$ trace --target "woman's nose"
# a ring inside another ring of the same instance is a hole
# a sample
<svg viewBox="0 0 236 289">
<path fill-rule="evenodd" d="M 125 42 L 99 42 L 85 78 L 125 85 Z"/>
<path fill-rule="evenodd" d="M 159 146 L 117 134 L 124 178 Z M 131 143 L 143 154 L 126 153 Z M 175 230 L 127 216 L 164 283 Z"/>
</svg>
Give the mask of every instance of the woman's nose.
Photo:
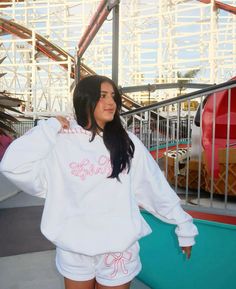
<svg viewBox="0 0 236 289">
<path fill-rule="evenodd" d="M 107 98 L 107 102 L 110 104 L 114 104 L 115 102 L 113 95 L 109 95 Z"/>
</svg>

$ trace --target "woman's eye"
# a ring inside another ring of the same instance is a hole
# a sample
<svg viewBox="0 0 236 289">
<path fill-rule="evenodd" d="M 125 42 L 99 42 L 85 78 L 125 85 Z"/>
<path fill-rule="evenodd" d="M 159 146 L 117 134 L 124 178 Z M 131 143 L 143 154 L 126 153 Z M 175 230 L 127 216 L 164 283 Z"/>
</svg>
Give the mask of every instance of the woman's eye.
<svg viewBox="0 0 236 289">
<path fill-rule="evenodd" d="M 100 94 L 102 95 L 99 97 L 104 98 L 107 96 L 105 94 Z"/>
</svg>

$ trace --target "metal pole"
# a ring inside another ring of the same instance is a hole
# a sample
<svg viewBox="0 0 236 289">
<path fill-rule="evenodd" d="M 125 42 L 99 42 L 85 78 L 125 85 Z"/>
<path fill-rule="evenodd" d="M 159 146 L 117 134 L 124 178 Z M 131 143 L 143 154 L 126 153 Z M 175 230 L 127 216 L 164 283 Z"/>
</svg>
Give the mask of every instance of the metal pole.
<svg viewBox="0 0 236 289">
<path fill-rule="evenodd" d="M 112 38 L 112 79 L 118 86 L 118 81 L 119 63 L 119 1 L 118 4 L 114 7 L 113 12 L 113 19 Z"/>
<path fill-rule="evenodd" d="M 75 64 L 75 84 L 77 84 L 79 82 L 81 75 L 80 67 L 81 63 L 81 57 L 77 55 L 76 58 L 77 58 Z"/>
</svg>

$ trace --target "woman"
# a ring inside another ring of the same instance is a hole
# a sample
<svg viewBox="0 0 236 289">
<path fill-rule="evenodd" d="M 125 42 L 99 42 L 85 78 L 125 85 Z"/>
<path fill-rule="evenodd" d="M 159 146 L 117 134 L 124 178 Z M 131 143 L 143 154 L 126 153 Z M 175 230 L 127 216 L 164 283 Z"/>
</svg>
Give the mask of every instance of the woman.
<svg viewBox="0 0 236 289">
<path fill-rule="evenodd" d="M 163 220 L 177 225 L 176 232 L 180 245 L 189 259 L 197 230 L 192 222 L 192 218 L 182 210 L 179 199 L 170 187 L 156 163 L 138 138 L 131 133 L 127 133 L 122 126 L 119 115 L 119 111 L 121 107 L 121 97 L 116 86 L 109 78 L 97 75 L 87 77 L 80 81 L 75 89 L 73 98 L 76 121 L 59 116 L 39 123 L 39 125 L 13 143 L 6 153 L 1 164 L 1 171 L 24 191 L 36 196 L 46 198 L 41 224 L 41 232 L 56 245 L 56 266 L 60 273 L 64 276 L 66 289 L 103 289 L 107 288 L 128 289 L 131 281 L 141 270 L 138 240 L 152 231 L 141 215 L 139 209 L 139 205 Z"/>
</svg>

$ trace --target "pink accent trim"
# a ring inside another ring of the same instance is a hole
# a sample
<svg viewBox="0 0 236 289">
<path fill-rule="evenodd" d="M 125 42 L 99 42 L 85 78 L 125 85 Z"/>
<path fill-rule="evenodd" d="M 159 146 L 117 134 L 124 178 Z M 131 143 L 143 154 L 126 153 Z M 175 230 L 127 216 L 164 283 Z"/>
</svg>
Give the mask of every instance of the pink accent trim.
<svg viewBox="0 0 236 289">
<path fill-rule="evenodd" d="M 113 278 L 116 276 L 119 271 L 126 275 L 128 274 L 128 270 L 125 266 L 125 263 L 127 263 L 127 261 L 130 261 L 132 257 L 132 253 L 128 251 L 123 252 L 125 253 L 114 253 L 106 254 L 104 261 L 104 262 L 107 267 L 113 267 L 113 272 L 109 275 Z"/>
<path fill-rule="evenodd" d="M 61 134 L 82 134 L 90 136 L 92 135 L 90 131 L 86 130 L 81 127 L 76 127 L 67 129 L 61 128 L 62 129 L 58 132 Z"/>
</svg>

